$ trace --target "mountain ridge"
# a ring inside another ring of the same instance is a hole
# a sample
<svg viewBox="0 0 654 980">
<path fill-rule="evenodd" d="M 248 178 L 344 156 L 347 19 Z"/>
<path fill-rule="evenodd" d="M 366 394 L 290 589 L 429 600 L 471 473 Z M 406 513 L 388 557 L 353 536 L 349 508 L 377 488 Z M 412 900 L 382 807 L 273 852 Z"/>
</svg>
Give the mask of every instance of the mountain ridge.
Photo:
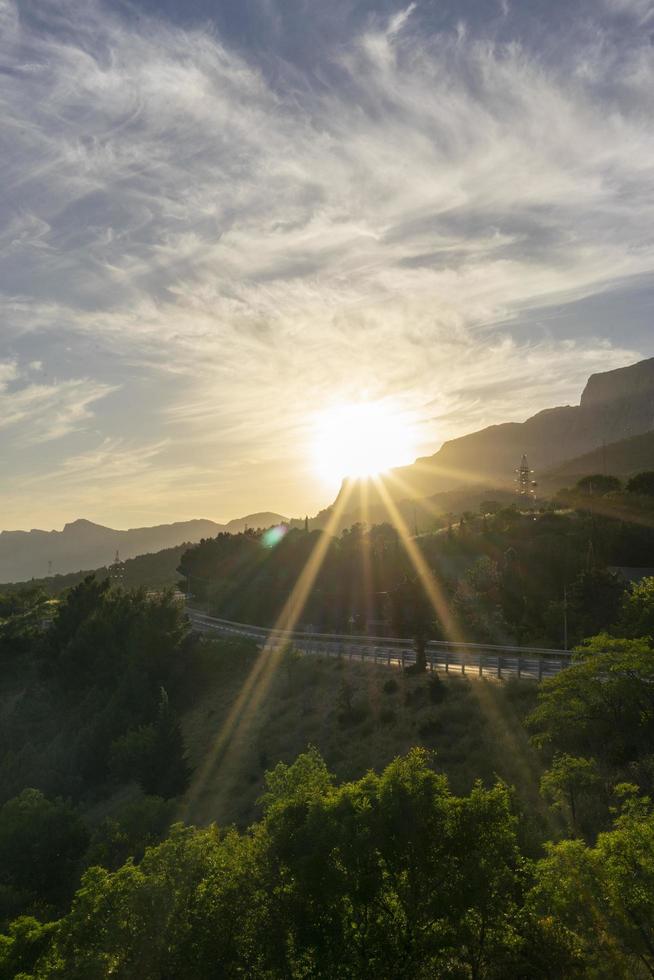
<svg viewBox="0 0 654 980">
<path fill-rule="evenodd" d="M 436 453 L 390 471 L 384 481 L 386 491 L 396 502 L 425 501 L 425 518 L 448 507 L 447 495 L 454 491 L 473 493 L 471 498 L 496 490 L 508 493 L 515 489 L 514 472 L 525 452 L 537 478 L 542 474 L 544 486 L 555 488 L 565 476 L 585 475 L 584 468 L 601 469 L 597 452 L 602 452 L 602 462 L 613 457 L 623 476 L 642 468 L 654 468 L 654 438 L 637 440 L 654 432 L 654 356 L 623 368 L 591 374 L 577 404 L 543 409 L 521 422 L 498 423 L 445 442 Z M 303 521 L 264 511 L 220 524 L 203 518 L 150 527 L 115 530 L 82 518 L 67 523 L 62 530 L 0 531 L 0 583 L 45 576 L 50 561 L 54 573 L 74 572 L 85 567 L 102 567 L 111 562 L 117 549 L 124 560 L 186 543 L 192 544 L 221 532 L 238 533 L 249 527 L 267 527 L 282 522 L 301 527 Z M 366 499 L 366 507 L 376 514 L 385 508 L 384 499 L 371 480 L 364 481 L 345 480 L 334 503 L 310 520 L 310 528 L 324 527 L 344 492 L 354 493 L 344 510 L 343 517 L 348 523 L 367 519 L 359 501 Z"/>
<path fill-rule="evenodd" d="M 522 422 L 498 423 L 445 442 L 436 453 L 418 459 L 412 464 L 390 470 L 384 481 L 385 490 L 394 500 L 423 499 L 448 491 L 483 484 L 506 490 L 514 488 L 514 472 L 525 452 L 537 475 L 606 445 L 644 434 L 654 429 L 654 356 L 623 368 L 591 374 L 581 394 L 579 404 L 544 409 Z M 370 508 L 383 504 L 383 497 L 371 484 L 366 495 Z M 336 499 L 340 500 L 343 493 L 356 492 L 359 481 L 344 481 Z"/>
<path fill-rule="evenodd" d="M 205 537 L 214 537 L 220 532 L 237 533 L 248 527 L 267 527 L 287 520 L 283 516 L 272 512 L 261 512 L 234 519 L 223 525 L 207 519 L 194 519 L 152 526 L 118 530 L 81 518 L 66 523 L 61 531 L 36 529 L 0 531 L 0 582 L 7 583 L 45 577 L 51 564 L 52 573 L 66 574 L 85 568 L 103 567 L 110 564 L 118 551 L 122 560 L 157 552 L 182 544 L 193 544 Z"/>
</svg>

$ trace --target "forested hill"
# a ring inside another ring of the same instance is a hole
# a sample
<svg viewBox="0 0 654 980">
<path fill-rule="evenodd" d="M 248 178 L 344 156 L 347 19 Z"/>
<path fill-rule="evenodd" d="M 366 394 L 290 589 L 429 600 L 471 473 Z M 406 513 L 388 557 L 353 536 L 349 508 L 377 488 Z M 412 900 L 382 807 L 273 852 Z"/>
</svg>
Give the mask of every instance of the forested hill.
<svg viewBox="0 0 654 980">
<path fill-rule="evenodd" d="M 168 597 L 126 593 L 89 579 L 70 592 L 45 631 L 32 592 L 0 603 L 0 979 L 5 980 L 157 980 L 241 977 L 263 980 L 415 978 L 645 980 L 654 976 L 654 725 L 654 578 L 623 592 L 610 634 L 589 638 L 576 650 L 570 667 L 542 684 L 409 672 L 344 659 L 262 654 L 248 641 L 206 641 L 190 634 L 181 609 Z"/>
<path fill-rule="evenodd" d="M 108 578 L 128 589 L 143 588 L 147 591 L 158 591 L 176 588 L 180 578 L 177 570 L 182 556 L 191 544 L 187 542 L 180 545 L 150 554 L 141 555 L 120 563 L 119 569 L 110 565 L 58 575 L 3 585 L 1 591 L 7 594 L 15 594 L 26 587 L 42 590 L 47 596 L 54 597 L 79 584 L 89 575 L 93 575 L 100 581 Z"/>
<path fill-rule="evenodd" d="M 434 532 L 417 535 L 414 540 L 467 640 L 476 642 L 519 643 L 555 647 L 562 645 L 563 587 L 567 587 L 568 638 L 575 640 L 608 627 L 623 588 L 610 568 L 654 566 L 654 475 L 642 474 L 635 489 L 621 489 L 616 477 L 589 478 L 593 493 L 583 484 L 560 499 L 559 510 L 521 511 L 488 499 L 482 509 Z M 437 638 L 445 638 L 443 623 L 434 615 L 419 577 L 396 530 L 389 523 L 368 527 L 358 524 L 327 540 L 323 561 L 304 605 L 302 624 L 326 632 L 342 633 L 351 630 L 373 633 L 384 628 L 398 636 L 409 636 L 417 621 L 430 613 L 423 625 Z M 203 609 L 228 619 L 265 626 L 272 625 L 321 537 L 319 531 L 291 530 L 271 547 L 262 535 L 221 535 L 189 549 L 181 558 L 180 571 L 189 579 L 194 600 Z"/>
</svg>

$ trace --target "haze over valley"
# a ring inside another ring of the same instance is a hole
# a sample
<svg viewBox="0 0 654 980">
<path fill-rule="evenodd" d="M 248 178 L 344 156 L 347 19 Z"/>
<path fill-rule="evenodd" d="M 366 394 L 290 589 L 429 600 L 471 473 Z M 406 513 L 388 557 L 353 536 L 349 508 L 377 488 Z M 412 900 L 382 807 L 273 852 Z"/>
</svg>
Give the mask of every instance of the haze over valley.
<svg viewBox="0 0 654 980">
<path fill-rule="evenodd" d="M 579 406 L 550 408 L 522 422 L 500 424 L 447 442 L 439 451 L 408 466 L 392 469 L 381 476 L 382 490 L 370 476 L 346 478 L 334 502 L 348 497 L 334 531 L 361 521 L 372 523 L 389 520 L 384 494 L 405 505 L 410 501 L 412 520 L 430 528 L 435 515 L 478 508 L 483 499 L 500 495 L 508 503 L 515 496 L 517 467 L 524 453 L 535 470 L 543 493 L 550 494 L 597 470 L 625 478 L 654 466 L 654 357 L 627 367 L 593 375 L 583 389 Z M 294 520 L 268 511 L 234 519 L 225 524 L 200 519 L 161 526 L 118 531 L 78 518 L 59 531 L 0 532 L 0 581 L 11 582 L 109 565 L 117 553 L 122 560 L 211 537 L 223 532 L 236 533 L 279 525 L 302 526 L 304 518 L 296 515 Z M 310 528 L 325 528 L 331 512 L 331 507 L 308 518 Z M 379 440 L 386 441 L 382 424 Z"/>
</svg>

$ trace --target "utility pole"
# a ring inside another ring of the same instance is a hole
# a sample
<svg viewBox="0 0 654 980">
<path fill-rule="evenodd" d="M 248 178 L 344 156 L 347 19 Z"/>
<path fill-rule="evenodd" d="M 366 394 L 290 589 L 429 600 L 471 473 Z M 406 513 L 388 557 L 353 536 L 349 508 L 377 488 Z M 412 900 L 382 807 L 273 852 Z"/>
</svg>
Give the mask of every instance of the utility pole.
<svg viewBox="0 0 654 980">
<path fill-rule="evenodd" d="M 568 615 L 567 588 L 564 584 L 563 593 L 563 619 L 564 641 L 564 650 L 568 651 Z"/>
</svg>

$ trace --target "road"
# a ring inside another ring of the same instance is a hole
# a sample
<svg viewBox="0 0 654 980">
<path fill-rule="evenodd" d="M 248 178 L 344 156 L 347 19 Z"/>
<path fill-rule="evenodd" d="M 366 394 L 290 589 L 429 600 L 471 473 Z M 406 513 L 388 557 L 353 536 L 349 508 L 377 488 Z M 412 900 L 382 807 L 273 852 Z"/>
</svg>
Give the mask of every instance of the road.
<svg viewBox="0 0 654 980">
<path fill-rule="evenodd" d="M 247 637 L 256 640 L 262 647 L 265 643 L 275 646 L 289 645 L 304 654 L 340 657 L 352 660 L 368 661 L 389 666 L 408 666 L 415 662 L 415 652 L 412 640 L 383 637 L 373 637 L 274 630 L 213 617 L 187 607 L 186 612 L 193 626 L 198 632 Z M 427 644 L 427 662 L 430 669 L 459 674 L 500 678 L 510 676 L 540 680 L 553 676 L 570 663 L 571 655 L 569 651 L 535 648 L 476 644 L 470 643 L 458 644 L 441 641 L 433 641 Z"/>
</svg>

